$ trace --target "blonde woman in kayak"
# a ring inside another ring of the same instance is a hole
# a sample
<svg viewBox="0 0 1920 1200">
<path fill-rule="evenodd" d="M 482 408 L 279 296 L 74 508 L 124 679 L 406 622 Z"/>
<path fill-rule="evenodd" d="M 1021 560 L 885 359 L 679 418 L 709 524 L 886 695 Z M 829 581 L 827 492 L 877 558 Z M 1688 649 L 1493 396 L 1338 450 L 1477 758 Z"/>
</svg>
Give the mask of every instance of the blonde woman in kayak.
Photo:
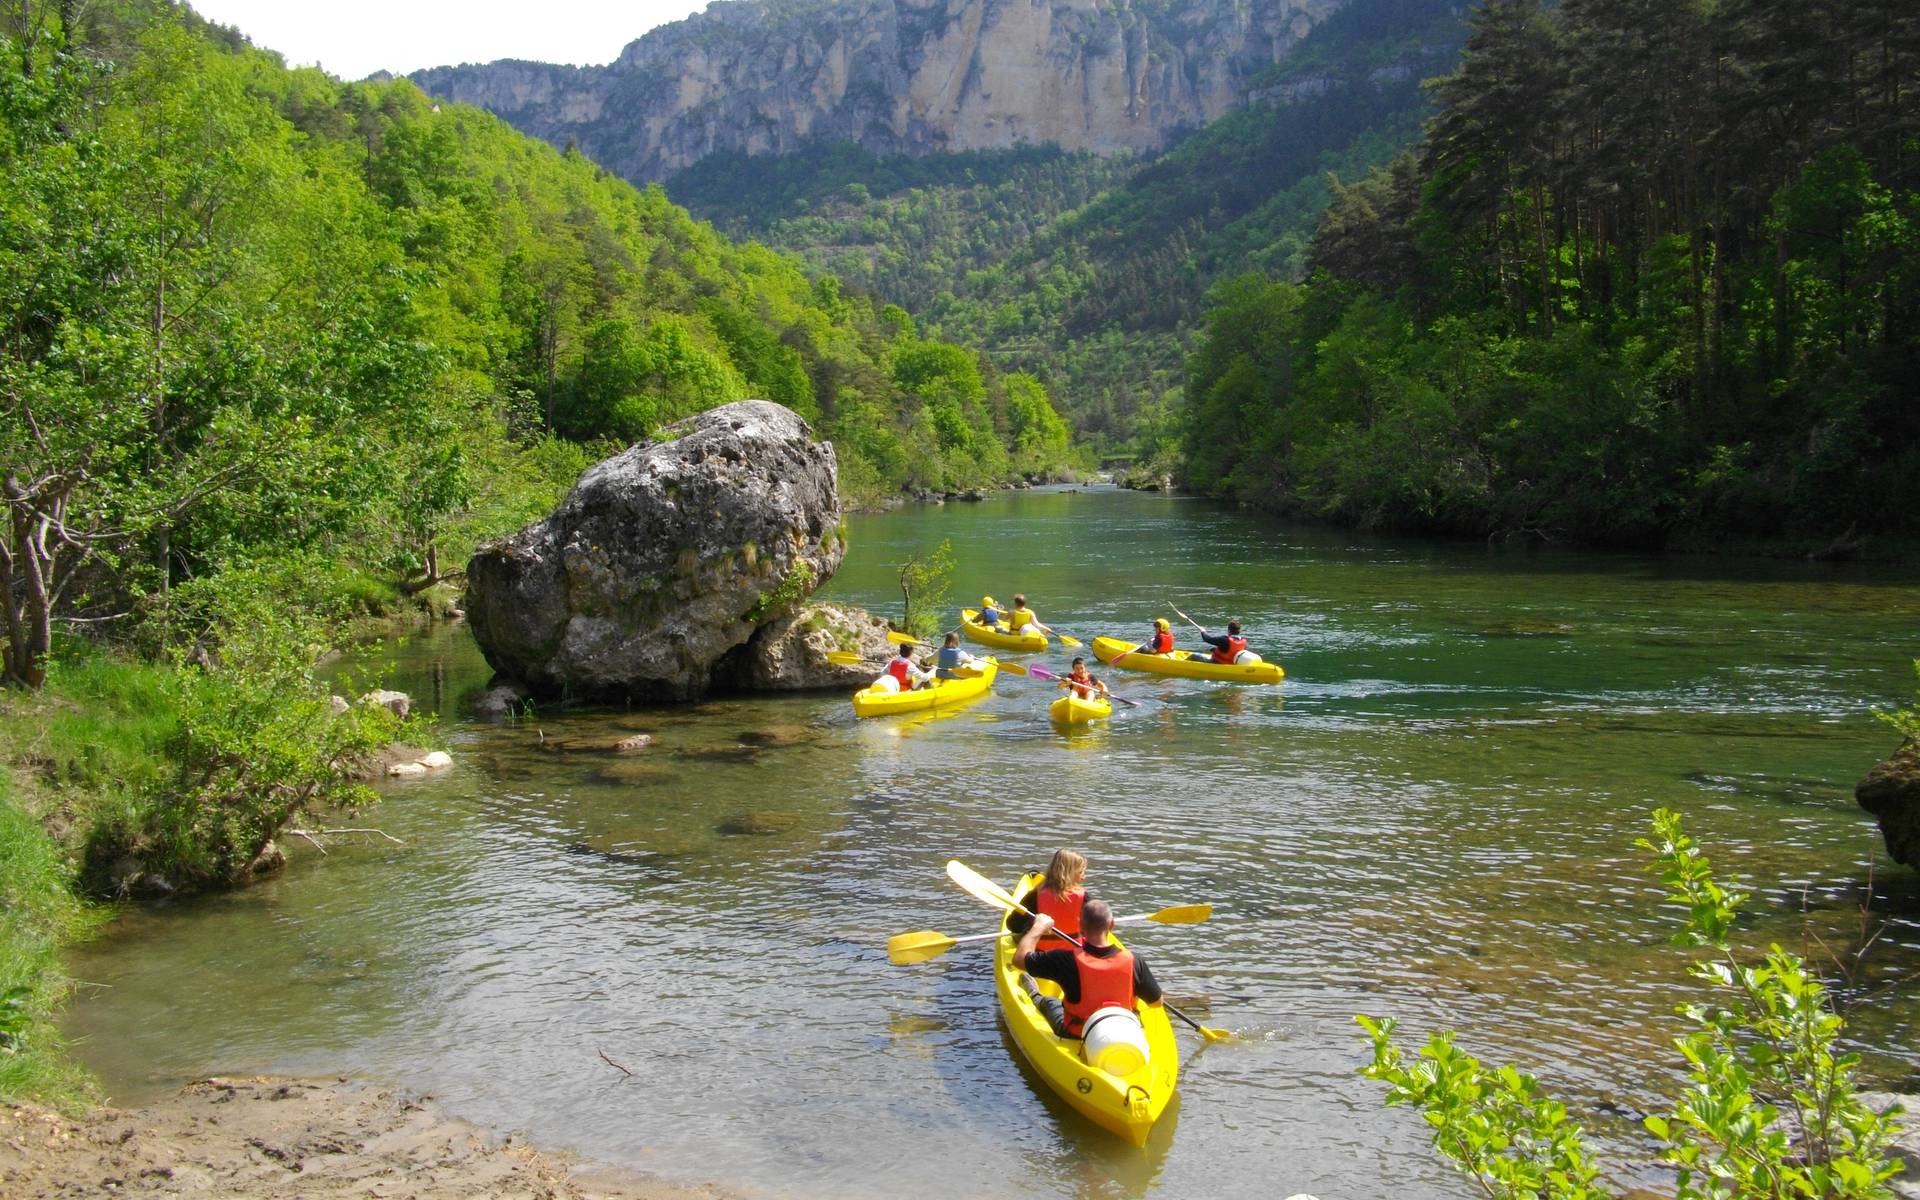
<svg viewBox="0 0 1920 1200">
<path fill-rule="evenodd" d="M 1033 920 L 1031 912 L 1049 915 L 1057 930 L 1077 937 L 1081 927 L 1081 911 L 1087 898 L 1084 883 L 1088 865 L 1085 857 L 1071 849 L 1062 848 L 1055 851 L 1046 869 L 1042 882 L 1035 888 L 1016 897 L 1025 912 L 1011 914 L 1007 923 L 1009 931 L 1017 936 L 1026 932 Z M 1062 939 L 1050 939 L 1051 946 L 1066 945 Z"/>
</svg>

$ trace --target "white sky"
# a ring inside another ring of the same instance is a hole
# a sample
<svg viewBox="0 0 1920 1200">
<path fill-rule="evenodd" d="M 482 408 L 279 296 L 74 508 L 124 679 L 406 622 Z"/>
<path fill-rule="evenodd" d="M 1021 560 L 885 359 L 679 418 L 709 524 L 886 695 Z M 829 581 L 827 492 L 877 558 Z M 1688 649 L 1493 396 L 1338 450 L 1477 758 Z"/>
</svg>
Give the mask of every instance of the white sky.
<svg viewBox="0 0 1920 1200">
<path fill-rule="evenodd" d="M 652 28 L 704 9 L 707 0 L 321 0 L 189 0 L 193 8 L 208 19 L 240 29 L 255 45 L 280 52 L 291 65 L 318 65 L 350 81 L 383 69 L 399 74 L 427 67 L 508 58 L 576 64 L 603 64 L 617 57 L 626 44 Z"/>
</svg>

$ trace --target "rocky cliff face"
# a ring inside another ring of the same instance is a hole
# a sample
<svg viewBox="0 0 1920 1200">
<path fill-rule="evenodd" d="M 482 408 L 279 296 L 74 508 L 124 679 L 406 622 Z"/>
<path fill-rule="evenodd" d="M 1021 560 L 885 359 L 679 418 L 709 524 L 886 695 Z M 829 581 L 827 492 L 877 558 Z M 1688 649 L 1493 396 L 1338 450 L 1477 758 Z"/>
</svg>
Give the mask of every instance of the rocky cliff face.
<svg viewBox="0 0 1920 1200">
<path fill-rule="evenodd" d="M 598 161 L 635 182 L 662 179 L 718 150 L 778 155 L 813 139 L 854 141 L 873 153 L 932 153 L 1053 143 L 1065 149 L 1101 153 L 1160 148 L 1179 129 L 1201 126 L 1246 101 L 1250 78 L 1277 59 L 1342 0 L 721 0 L 701 14 L 649 32 L 606 67 L 575 68 L 511 61 L 429 69 L 411 78 L 431 95 L 489 108 L 523 130 L 561 145 L 571 140 Z"/>
</svg>

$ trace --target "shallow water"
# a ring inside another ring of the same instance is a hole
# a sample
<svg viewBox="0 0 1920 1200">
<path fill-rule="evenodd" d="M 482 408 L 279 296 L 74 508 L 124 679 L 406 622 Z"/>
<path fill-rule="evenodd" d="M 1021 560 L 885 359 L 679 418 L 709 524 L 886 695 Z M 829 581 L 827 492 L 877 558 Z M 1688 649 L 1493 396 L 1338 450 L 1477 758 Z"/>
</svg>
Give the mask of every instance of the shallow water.
<svg viewBox="0 0 1920 1200">
<path fill-rule="evenodd" d="M 488 672 L 463 629 L 381 646 L 358 666 L 440 710 L 457 766 L 442 778 L 391 785 L 379 807 L 351 819 L 407 843 L 344 835 L 248 892 L 128 915 L 70 963 L 85 987 L 68 1026 L 116 1099 L 134 1102 L 207 1072 L 343 1073 L 404 1083 L 438 1096 L 461 1116 L 664 1175 L 777 1196 L 1267 1197 L 1306 1190 L 1326 1200 L 1473 1194 L 1433 1158 L 1413 1114 L 1383 1109 L 1378 1088 L 1353 1074 L 1366 1054 L 1354 1012 L 1399 1016 L 1411 1037 L 1452 1026 L 1473 1051 L 1535 1070 L 1605 1142 L 1623 1177 L 1658 1182 L 1632 1120 L 1676 1080 L 1673 1006 L 1695 993 L 1634 843 L 1654 805 L 1681 808 L 1718 863 L 1756 885 L 1752 940 L 1842 939 L 1856 926 L 1878 837 L 1850 790 L 1892 739 L 1865 711 L 1908 694 L 1920 638 L 1920 588 L 1910 573 L 1778 562 L 1644 557 L 1385 540 L 1273 523 L 1196 500 L 1091 490 L 1020 493 L 851 521 L 852 553 L 828 595 L 892 612 L 900 595 L 890 563 L 949 538 L 958 562 L 954 604 L 1026 589 L 1044 619 L 1078 635 L 1141 635 L 1170 599 L 1202 621 L 1241 616 L 1256 648 L 1288 669 L 1284 686 L 1252 689 L 1110 672 L 1141 705 L 1071 738 L 1048 726 L 1046 687 L 1004 675 L 991 697 L 952 713 L 855 722 L 844 697 L 722 700 L 686 710 L 540 714 L 500 727 L 460 719 Z M 899 930 L 986 931 L 993 919 L 941 875 L 950 855 L 1007 880 L 1062 843 L 1092 856 L 1091 886 L 1127 911 L 1212 899 L 1218 915 L 1199 928 L 1137 927 L 1131 939 L 1173 993 L 1248 1039 L 1200 1051 L 1190 1034 L 1180 1096 L 1144 1152 L 1115 1144 L 1012 1069 L 983 950 L 963 948 L 917 968 L 889 967 L 883 941 Z M 1872 885 L 1874 921 L 1890 921 L 1859 990 L 1920 972 L 1920 881 L 1883 863 Z M 1911 987 L 1866 1001 L 1851 1028 L 1874 1079 L 1913 1082 L 1920 1006 Z M 555 751 L 568 735 L 652 731 L 646 754 L 616 761 Z"/>
</svg>

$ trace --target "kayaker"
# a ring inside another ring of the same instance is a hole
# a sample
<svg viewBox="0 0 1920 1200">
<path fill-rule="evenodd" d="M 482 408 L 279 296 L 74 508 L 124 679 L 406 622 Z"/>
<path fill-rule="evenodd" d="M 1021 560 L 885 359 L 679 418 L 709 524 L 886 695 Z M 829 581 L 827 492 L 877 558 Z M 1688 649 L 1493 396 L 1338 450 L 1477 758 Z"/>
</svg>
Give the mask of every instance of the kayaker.
<svg viewBox="0 0 1920 1200">
<path fill-rule="evenodd" d="M 1009 914 L 1007 929 L 1016 936 L 1026 933 L 1034 918 L 1030 913 L 1042 913 L 1052 919 L 1058 932 L 1078 937 L 1081 930 L 1081 910 L 1087 898 L 1084 882 L 1088 864 L 1084 856 L 1070 849 L 1062 848 L 1055 851 L 1038 886 L 1015 897 L 1026 911 Z M 1048 949 L 1068 945 L 1062 937 L 1048 938 Z"/>
<path fill-rule="evenodd" d="M 1038 950 L 1039 941 L 1053 930 L 1053 920 L 1042 912 L 1020 939 L 1012 958 L 1013 964 L 1035 978 L 1051 980 L 1062 988 L 1065 1002 L 1038 995 L 1034 1001 L 1061 1036 L 1080 1037 L 1087 1019 L 1102 1007 L 1117 1006 L 1133 1011 L 1136 1000 L 1158 1005 L 1163 993 L 1143 959 L 1109 939 L 1113 916 L 1107 902 L 1089 899 L 1082 908 L 1083 945 L 1056 950 Z"/>
<path fill-rule="evenodd" d="M 912 691 L 918 683 L 924 683 L 932 678 L 932 672 L 918 666 L 912 660 L 912 646 L 902 644 L 899 648 L 897 656 L 887 664 L 885 671 L 876 681 L 877 685 L 896 691 Z"/>
<path fill-rule="evenodd" d="M 956 633 L 949 632 L 945 636 L 942 646 L 936 654 L 935 675 L 942 679 L 961 679 L 960 670 L 979 667 L 978 660 L 962 649 Z"/>
<path fill-rule="evenodd" d="M 982 596 L 979 618 L 981 624 L 989 628 L 995 628 L 1005 619 L 992 596 Z"/>
<path fill-rule="evenodd" d="M 1007 627 L 1015 634 L 1026 636 L 1038 634 L 1054 635 L 1054 630 L 1040 622 L 1033 610 L 1029 607 L 1024 594 L 1015 594 L 1012 611 L 1007 616 Z"/>
<path fill-rule="evenodd" d="M 1240 623 L 1236 620 L 1229 620 L 1226 635 L 1212 635 L 1204 630 L 1200 632 L 1201 640 L 1211 647 L 1210 661 L 1223 664 L 1261 661 L 1260 657 L 1248 650 L 1246 637 L 1242 636 Z"/>
<path fill-rule="evenodd" d="M 1099 678 L 1091 676 L 1086 665 L 1086 658 L 1077 656 L 1073 659 L 1069 676 L 1061 680 L 1060 687 L 1064 689 L 1071 689 L 1079 699 L 1090 699 L 1096 692 L 1104 699 L 1109 693 L 1106 685 Z"/>
<path fill-rule="evenodd" d="M 1154 620 L 1154 633 L 1146 646 L 1141 649 L 1143 653 L 1158 655 L 1167 655 L 1175 650 L 1174 639 L 1169 622 L 1165 617 Z"/>
</svg>

